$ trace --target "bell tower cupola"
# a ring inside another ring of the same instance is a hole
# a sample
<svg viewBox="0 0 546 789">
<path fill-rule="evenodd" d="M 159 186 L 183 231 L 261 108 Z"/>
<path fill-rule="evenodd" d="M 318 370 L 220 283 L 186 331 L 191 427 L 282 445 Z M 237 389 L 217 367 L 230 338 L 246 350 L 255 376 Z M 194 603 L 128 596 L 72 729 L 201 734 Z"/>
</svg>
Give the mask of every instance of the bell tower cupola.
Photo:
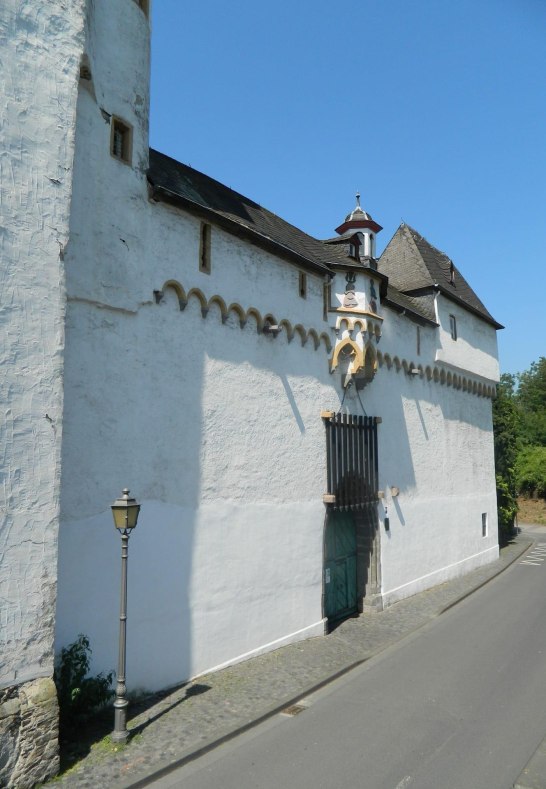
<svg viewBox="0 0 546 789">
<path fill-rule="evenodd" d="M 357 203 L 354 209 L 346 216 L 345 220 L 340 226 L 336 228 L 336 232 L 342 236 L 348 237 L 354 235 L 359 242 L 358 257 L 375 260 L 375 252 L 376 236 L 383 228 L 360 206 L 360 193 L 356 193 L 356 199 Z"/>
</svg>

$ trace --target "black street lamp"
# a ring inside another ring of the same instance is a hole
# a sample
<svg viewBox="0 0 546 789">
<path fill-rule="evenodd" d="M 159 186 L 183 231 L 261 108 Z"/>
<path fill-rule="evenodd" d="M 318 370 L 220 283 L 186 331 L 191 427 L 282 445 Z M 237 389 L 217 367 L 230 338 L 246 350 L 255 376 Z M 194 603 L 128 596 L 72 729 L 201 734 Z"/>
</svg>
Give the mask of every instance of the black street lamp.
<svg viewBox="0 0 546 789">
<path fill-rule="evenodd" d="M 120 531 L 122 541 L 121 574 L 120 615 L 118 665 L 117 675 L 116 698 L 114 703 L 115 717 L 115 726 L 111 737 L 113 742 L 126 742 L 129 736 L 127 728 L 127 713 L 128 701 L 126 697 L 126 633 L 127 611 L 127 579 L 128 543 L 131 530 L 136 527 L 140 508 L 135 498 L 129 498 L 129 490 L 125 488 L 122 493 L 122 497 L 117 499 L 111 506 L 115 527 Z"/>
</svg>

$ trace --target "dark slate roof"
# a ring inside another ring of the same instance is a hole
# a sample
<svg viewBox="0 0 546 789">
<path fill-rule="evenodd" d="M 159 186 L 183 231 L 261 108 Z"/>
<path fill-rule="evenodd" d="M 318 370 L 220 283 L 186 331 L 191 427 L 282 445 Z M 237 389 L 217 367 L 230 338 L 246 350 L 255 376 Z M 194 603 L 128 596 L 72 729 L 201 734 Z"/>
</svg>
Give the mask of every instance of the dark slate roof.
<svg viewBox="0 0 546 789">
<path fill-rule="evenodd" d="M 424 322 L 431 323 L 438 326 L 434 306 L 434 299 L 433 295 L 413 296 L 409 296 L 396 288 L 389 282 L 387 290 L 387 295 L 386 302 L 401 312 L 403 311 L 414 316 L 424 319 Z"/>
<path fill-rule="evenodd" d="M 389 283 L 408 296 L 419 298 L 429 295 L 434 290 L 438 290 L 446 296 L 477 315 L 497 328 L 503 328 L 492 316 L 448 256 L 432 245 L 420 234 L 404 222 L 398 229 L 382 254 L 378 264 L 379 270 L 389 277 Z M 421 306 L 426 309 L 426 303 L 422 301 Z"/>
<path fill-rule="evenodd" d="M 148 179 L 156 198 L 163 199 L 182 205 L 189 210 L 217 222 L 236 234 L 243 235 L 255 243 L 316 271 L 326 273 L 330 262 L 338 261 L 347 255 L 341 250 L 329 249 L 320 241 L 308 235 L 258 204 L 202 173 L 163 154 L 151 149 Z"/>
<path fill-rule="evenodd" d="M 369 261 L 358 262 L 348 256 L 344 243 L 346 239 L 339 236 L 325 241 L 315 239 L 256 203 L 206 175 L 155 150 L 150 149 L 150 165 L 148 173 L 152 198 L 179 206 L 209 221 L 217 223 L 231 233 L 241 236 L 281 257 L 315 272 L 325 274 L 340 267 L 350 269 L 369 268 Z M 378 271 L 373 271 L 382 281 L 382 297 L 386 295 L 386 303 L 399 311 L 403 310 L 426 321 L 435 322 L 434 303 L 430 293 L 414 292 L 431 287 L 433 276 L 428 268 L 434 269 L 434 282 L 442 276 L 445 282 L 445 269 L 450 260 L 407 226 L 402 225 L 381 257 Z M 455 288 L 469 299 L 472 294 L 475 311 L 481 310 L 490 322 L 494 321 L 457 271 Z"/>
</svg>

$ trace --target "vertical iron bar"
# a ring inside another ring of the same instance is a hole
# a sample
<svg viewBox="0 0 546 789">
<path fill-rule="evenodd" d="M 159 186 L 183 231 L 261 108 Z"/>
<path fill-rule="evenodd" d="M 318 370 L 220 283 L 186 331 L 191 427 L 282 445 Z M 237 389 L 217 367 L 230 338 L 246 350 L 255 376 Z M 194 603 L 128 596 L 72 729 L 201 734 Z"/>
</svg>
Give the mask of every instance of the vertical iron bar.
<svg viewBox="0 0 546 789">
<path fill-rule="evenodd" d="M 353 416 L 349 414 L 347 417 L 348 450 L 348 463 L 347 461 L 348 469 L 347 480 L 348 502 L 348 508 L 352 510 L 353 508 L 353 475 L 354 471 L 353 456 L 354 445 L 353 436 Z"/>
<path fill-rule="evenodd" d="M 353 416 L 353 438 L 354 442 L 353 455 L 354 460 L 353 463 L 353 509 L 358 509 L 358 502 L 359 498 L 358 493 L 358 416 Z"/>
<path fill-rule="evenodd" d="M 373 493 L 375 497 L 377 495 L 378 487 L 378 445 L 377 428 L 377 424 L 374 419 L 373 431 L 374 435 L 374 457 L 373 476 L 374 484 Z"/>
<path fill-rule="evenodd" d="M 330 421 L 328 418 L 325 422 L 326 438 L 326 455 L 327 477 L 327 493 L 332 493 L 331 476 L 331 436 Z"/>
<path fill-rule="evenodd" d="M 351 418 L 349 414 L 345 414 L 346 454 L 346 467 L 345 480 L 346 502 L 346 510 L 350 510 L 351 500 L 351 454 L 352 448 L 350 424 Z"/>
<path fill-rule="evenodd" d="M 367 417 L 364 417 L 363 424 L 363 484 L 363 496 L 365 502 L 367 500 L 368 478 L 368 430 Z"/>
<path fill-rule="evenodd" d="M 353 445 L 353 458 L 352 481 L 352 499 L 353 509 L 358 509 L 358 416 L 352 416 L 352 423 Z"/>
<path fill-rule="evenodd" d="M 363 453 L 364 449 L 363 442 L 364 437 L 363 422 L 363 417 L 360 415 L 358 419 L 358 496 L 360 507 L 362 510 L 364 502 L 364 472 Z"/>
<path fill-rule="evenodd" d="M 368 474 L 368 501 L 372 500 L 374 492 L 373 490 L 374 482 L 373 466 L 374 446 L 373 424 L 374 420 L 372 416 L 368 418 L 369 428 L 369 451 Z"/>
<path fill-rule="evenodd" d="M 336 496 L 335 509 L 339 508 L 339 502 L 338 498 L 339 494 L 338 475 L 338 439 L 337 416 L 336 414 L 332 420 L 331 425 L 332 447 L 332 489 L 330 492 Z"/>
<path fill-rule="evenodd" d="M 342 449 L 341 455 L 342 459 L 342 472 L 340 482 L 340 487 L 342 491 L 342 498 L 343 510 L 346 511 L 347 507 L 347 431 L 347 414 L 342 414 L 341 433 L 342 441 L 341 445 Z"/>
</svg>

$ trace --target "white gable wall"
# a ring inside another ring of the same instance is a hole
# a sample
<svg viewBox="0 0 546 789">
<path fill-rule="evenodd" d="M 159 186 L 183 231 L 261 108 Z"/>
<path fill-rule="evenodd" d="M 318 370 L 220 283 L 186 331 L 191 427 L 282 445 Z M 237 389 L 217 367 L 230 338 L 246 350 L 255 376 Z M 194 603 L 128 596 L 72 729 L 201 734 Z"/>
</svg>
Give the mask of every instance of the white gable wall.
<svg viewBox="0 0 546 789">
<path fill-rule="evenodd" d="M 437 317 L 440 325 L 438 334 L 439 346 L 436 352 L 436 361 L 473 374 L 494 383 L 498 382 L 500 377 L 498 359 L 497 337 L 494 327 L 489 324 L 454 302 L 439 294 L 436 300 Z M 457 329 L 457 340 L 452 339 L 450 329 L 450 315 L 455 316 Z"/>
</svg>

